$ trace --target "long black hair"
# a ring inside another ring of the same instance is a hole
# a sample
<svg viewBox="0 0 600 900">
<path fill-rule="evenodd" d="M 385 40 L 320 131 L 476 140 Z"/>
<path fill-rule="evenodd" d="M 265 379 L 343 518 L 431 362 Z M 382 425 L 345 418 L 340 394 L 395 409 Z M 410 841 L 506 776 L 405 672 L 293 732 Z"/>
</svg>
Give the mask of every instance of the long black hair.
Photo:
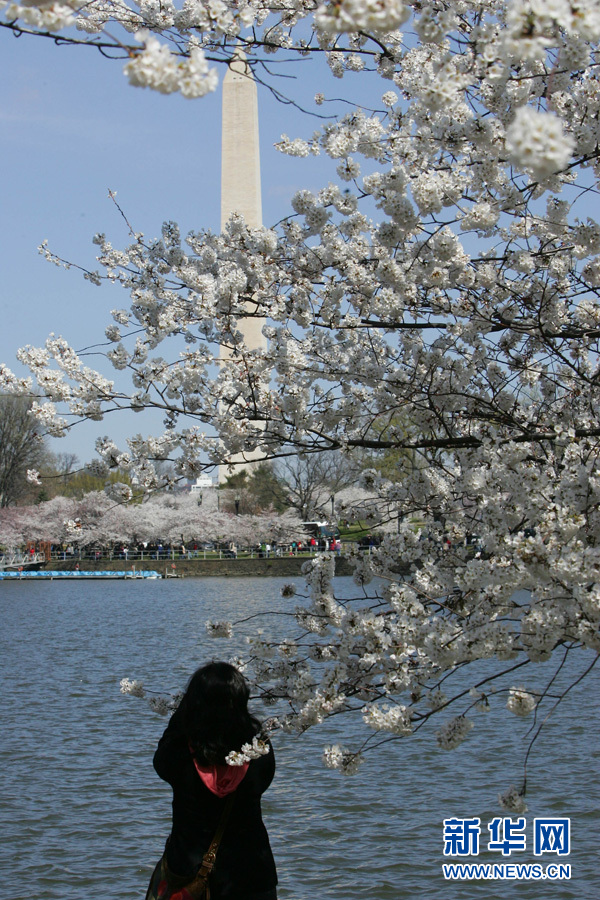
<svg viewBox="0 0 600 900">
<path fill-rule="evenodd" d="M 231 751 L 239 751 L 243 744 L 251 742 L 261 729 L 261 723 L 248 711 L 249 688 L 245 678 L 234 666 L 224 662 L 211 662 L 200 667 L 191 678 L 180 705 L 183 716 L 183 726 L 193 755 L 201 765 L 224 764 L 226 755 Z"/>
</svg>

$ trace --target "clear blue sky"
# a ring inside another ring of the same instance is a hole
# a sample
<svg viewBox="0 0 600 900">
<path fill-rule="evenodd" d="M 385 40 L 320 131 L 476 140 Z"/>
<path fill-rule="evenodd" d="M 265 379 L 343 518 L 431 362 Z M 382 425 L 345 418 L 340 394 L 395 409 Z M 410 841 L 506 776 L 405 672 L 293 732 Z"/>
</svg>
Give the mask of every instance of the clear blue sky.
<svg viewBox="0 0 600 900">
<path fill-rule="evenodd" d="M 48 40 L 24 36 L 18 39 L 4 31 L 0 33 L 0 63 L 4 85 L 0 114 L 0 151 L 2 166 L 0 185 L 0 226 L 1 306 L 0 359 L 20 373 L 15 350 L 24 344 L 42 345 L 50 331 L 63 336 L 77 349 L 102 339 L 111 308 L 128 306 L 128 295 L 118 287 L 89 285 L 74 269 L 67 272 L 46 262 L 36 249 L 45 238 L 56 254 L 90 268 L 96 268 L 93 234 L 104 230 L 116 247 L 127 244 L 127 230 L 106 192 L 113 190 L 135 229 L 156 237 L 164 219 L 178 220 L 183 233 L 203 227 L 219 228 L 221 92 L 193 101 L 130 87 L 122 71 L 123 61 L 108 61 L 90 48 L 56 47 Z M 310 136 L 318 123 L 275 101 L 267 90 L 259 91 L 264 224 L 273 224 L 289 211 L 289 197 L 300 187 L 320 187 L 334 176 L 334 165 L 325 158 L 293 159 L 278 153 L 272 145 L 282 134 Z M 95 436 L 110 433 L 120 444 L 131 431 L 161 430 L 159 420 L 146 428 L 139 417 L 112 419 L 74 429 L 67 439 L 53 442 L 54 449 L 77 453 L 82 462 L 92 458 Z M 317 89 L 338 97 L 346 86 L 328 76 L 320 60 L 290 67 L 303 76 L 293 87 L 316 113 L 323 111 L 311 102 Z"/>
</svg>

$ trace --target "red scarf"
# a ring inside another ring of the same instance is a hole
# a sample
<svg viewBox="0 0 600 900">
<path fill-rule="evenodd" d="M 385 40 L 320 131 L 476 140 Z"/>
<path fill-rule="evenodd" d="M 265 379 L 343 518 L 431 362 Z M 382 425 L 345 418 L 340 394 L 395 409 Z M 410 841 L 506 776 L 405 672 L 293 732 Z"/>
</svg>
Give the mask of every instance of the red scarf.
<svg viewBox="0 0 600 900">
<path fill-rule="evenodd" d="M 245 763 L 239 766 L 221 765 L 201 766 L 194 757 L 193 761 L 195 768 L 203 782 L 210 791 L 219 797 L 223 797 L 235 790 L 244 778 L 248 769 L 249 763 Z"/>
</svg>

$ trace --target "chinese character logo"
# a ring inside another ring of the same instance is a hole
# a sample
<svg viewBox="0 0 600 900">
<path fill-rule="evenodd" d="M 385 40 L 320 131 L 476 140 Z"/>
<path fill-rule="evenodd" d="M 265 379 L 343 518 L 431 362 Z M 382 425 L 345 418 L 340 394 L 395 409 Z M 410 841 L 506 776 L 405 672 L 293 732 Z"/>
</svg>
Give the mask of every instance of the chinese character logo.
<svg viewBox="0 0 600 900">
<path fill-rule="evenodd" d="M 479 849 L 480 819 L 478 818 L 466 819 L 453 818 L 444 820 L 444 855 L 459 856 L 478 855 Z"/>
<path fill-rule="evenodd" d="M 488 827 L 491 838 L 488 844 L 489 851 L 500 850 L 504 856 L 509 856 L 513 850 L 517 850 L 521 851 L 526 849 L 526 835 L 521 833 L 525 828 L 525 818 L 520 818 L 515 821 L 508 817 L 496 817 L 488 823 Z M 500 840 L 500 828 L 502 825 L 503 838 Z"/>
<path fill-rule="evenodd" d="M 534 855 L 538 856 L 548 853 L 553 853 L 559 855 L 569 855 L 570 851 L 570 818 L 536 818 L 534 821 Z"/>
</svg>

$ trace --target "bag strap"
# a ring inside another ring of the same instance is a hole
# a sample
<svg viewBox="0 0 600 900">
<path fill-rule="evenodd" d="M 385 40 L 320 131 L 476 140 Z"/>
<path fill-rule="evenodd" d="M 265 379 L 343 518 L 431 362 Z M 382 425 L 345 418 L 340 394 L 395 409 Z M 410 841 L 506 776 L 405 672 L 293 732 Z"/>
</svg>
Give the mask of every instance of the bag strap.
<svg viewBox="0 0 600 900">
<path fill-rule="evenodd" d="M 188 889 L 204 883 L 207 888 L 207 897 L 209 897 L 208 886 L 208 879 L 214 866 L 218 849 L 224 833 L 235 798 L 235 791 L 229 795 L 222 812 L 218 826 L 212 841 L 208 849 L 204 855 L 201 865 L 192 883 Z"/>
</svg>

